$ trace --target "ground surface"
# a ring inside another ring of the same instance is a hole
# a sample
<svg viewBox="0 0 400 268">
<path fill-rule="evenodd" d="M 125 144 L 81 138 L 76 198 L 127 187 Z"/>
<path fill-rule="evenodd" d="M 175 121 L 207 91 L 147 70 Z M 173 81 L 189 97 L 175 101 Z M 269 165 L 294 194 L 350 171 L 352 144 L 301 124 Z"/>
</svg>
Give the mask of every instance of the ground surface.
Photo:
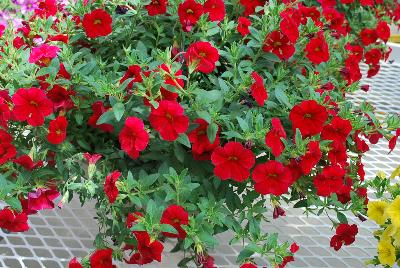
<svg viewBox="0 0 400 268">
<path fill-rule="evenodd" d="M 32 268 L 51 268 L 66 267 L 69 260 L 74 256 L 80 257 L 86 255 L 92 246 L 92 242 L 97 231 L 93 216 L 93 211 L 90 206 L 81 208 L 78 202 L 74 202 L 64 206 L 62 210 L 44 211 L 29 218 L 32 227 L 29 232 L 21 234 L 7 234 L 0 231 L 0 267 L 15 268 L 23 267 Z M 286 217 L 275 220 L 263 227 L 266 232 L 279 232 L 281 240 L 295 241 L 300 245 L 300 249 L 296 256 L 296 261 L 287 267 L 349 267 L 353 268 L 365 267 L 364 261 L 374 255 L 376 250 L 376 243 L 371 234 L 376 227 L 373 223 L 367 221 L 359 225 L 359 234 L 356 241 L 353 245 L 336 252 L 329 247 L 329 238 L 333 233 L 329 219 L 325 216 L 307 218 L 300 209 L 289 209 Z M 384 64 L 379 75 L 372 79 L 364 79 L 362 84 L 370 84 L 371 88 L 368 93 L 360 92 L 353 96 L 354 101 L 358 102 L 364 99 L 374 104 L 380 113 L 399 112 L 400 102 L 400 64 Z M 400 162 L 400 153 L 398 149 L 388 156 L 387 143 L 382 142 L 370 148 L 371 150 L 364 159 L 366 166 L 367 178 L 373 176 L 378 171 L 382 170 L 388 173 L 394 169 Z M 231 237 L 228 233 L 218 237 L 222 245 L 215 249 L 212 253 L 216 260 L 217 267 L 238 267 L 234 264 L 241 246 L 226 246 Z M 181 255 L 166 253 L 163 258 L 163 263 L 145 266 L 151 268 L 161 267 L 166 268 L 174 268 Z M 264 264 L 264 260 L 259 259 L 259 265 Z M 350 220 L 359 223 L 358 219 L 353 218 Z M 117 267 L 128 267 L 121 264 Z M 171 245 L 166 245 L 167 250 Z"/>
</svg>

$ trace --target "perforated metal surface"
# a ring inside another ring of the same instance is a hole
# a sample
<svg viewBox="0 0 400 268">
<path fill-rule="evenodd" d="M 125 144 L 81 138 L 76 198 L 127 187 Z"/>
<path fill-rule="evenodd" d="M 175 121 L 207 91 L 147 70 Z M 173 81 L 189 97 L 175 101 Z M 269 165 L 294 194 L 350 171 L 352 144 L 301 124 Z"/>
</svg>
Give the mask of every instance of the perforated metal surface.
<svg viewBox="0 0 400 268">
<path fill-rule="evenodd" d="M 36 268 L 46 267 L 51 268 L 66 267 L 68 262 L 73 256 L 82 257 L 90 251 L 96 232 L 96 224 L 93 219 L 94 213 L 93 206 L 89 205 L 82 208 L 78 202 L 74 201 L 60 210 L 44 211 L 30 217 L 31 230 L 27 233 L 7 234 L 0 230 L 0 267 L 19 268 L 19 267 Z M 300 209 L 287 209 L 287 215 L 271 222 L 262 228 L 267 232 L 279 232 L 281 240 L 296 241 L 300 246 L 300 251 L 295 255 L 295 262 L 287 267 L 365 267 L 364 261 L 374 255 L 376 250 L 376 242 L 371 235 L 376 226 L 369 221 L 362 223 L 357 219 L 353 217 L 349 220 L 359 224 L 359 234 L 354 244 L 337 252 L 329 247 L 329 239 L 334 232 L 327 216 L 311 217 L 306 217 Z M 369 93 L 359 92 L 351 97 L 356 102 L 367 100 L 376 106 L 378 112 L 399 112 L 400 102 L 400 64 L 383 64 L 379 75 L 371 79 L 364 79 L 362 84 L 370 84 L 370 89 Z M 387 144 L 383 141 L 371 147 L 371 151 L 364 157 L 367 178 L 375 175 L 377 171 L 392 171 L 400 162 L 400 149 L 396 150 L 389 156 Z M 240 245 L 228 246 L 227 244 L 231 237 L 229 233 L 219 236 L 220 246 L 210 253 L 215 257 L 217 267 L 236 267 L 235 260 L 241 248 Z M 181 255 L 165 253 L 162 264 L 152 264 L 146 267 L 163 267 L 167 268 L 176 267 L 176 263 L 180 260 Z M 258 265 L 265 265 L 265 261 L 256 258 Z M 173 246 L 167 241 L 165 252 Z M 118 264 L 118 267 L 136 267 L 122 264 Z"/>
</svg>

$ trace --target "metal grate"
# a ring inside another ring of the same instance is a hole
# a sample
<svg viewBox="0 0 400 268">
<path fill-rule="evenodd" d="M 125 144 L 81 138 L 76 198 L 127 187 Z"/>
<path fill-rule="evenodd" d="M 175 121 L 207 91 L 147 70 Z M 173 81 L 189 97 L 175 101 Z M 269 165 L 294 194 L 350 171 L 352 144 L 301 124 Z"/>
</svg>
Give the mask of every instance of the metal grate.
<svg viewBox="0 0 400 268">
<path fill-rule="evenodd" d="M 80 258 L 87 254 L 90 250 L 97 231 L 94 216 L 93 204 L 89 204 L 82 208 L 76 200 L 61 209 L 55 209 L 51 211 L 42 211 L 38 214 L 30 217 L 31 231 L 24 233 L 8 234 L 0 230 L 0 267 L 17 268 L 21 267 L 34 268 L 51 268 L 66 267 L 69 260 L 74 256 Z M 296 261 L 287 267 L 365 267 L 364 261 L 374 255 L 376 251 L 376 243 L 371 234 L 376 227 L 371 221 L 361 223 L 353 217 L 349 220 L 359 224 L 359 234 L 354 244 L 337 252 L 329 247 L 329 239 L 334 232 L 327 216 L 311 217 L 306 217 L 300 209 L 287 208 L 287 217 L 282 217 L 263 226 L 265 232 L 279 232 L 281 240 L 296 241 L 301 247 L 295 257 Z M 400 102 L 399 90 L 394 85 L 398 84 L 400 73 L 400 64 L 382 64 L 381 73 L 372 79 L 364 79 L 362 84 L 370 84 L 370 89 L 369 93 L 359 92 L 351 96 L 356 103 L 366 99 L 377 107 L 377 111 L 382 113 L 399 112 Z M 367 177 L 374 176 L 378 170 L 391 171 L 400 163 L 400 149 L 395 150 L 391 155 L 387 155 L 388 151 L 387 143 L 383 142 L 371 147 L 371 151 L 364 158 Z M 220 245 L 211 253 L 215 258 L 217 267 L 236 267 L 235 260 L 241 248 L 239 245 L 228 246 L 227 244 L 231 237 L 229 233 L 219 235 Z M 176 263 L 180 260 L 181 255 L 166 253 L 161 264 L 153 264 L 146 266 L 151 268 L 162 267 L 176 267 Z M 167 241 L 165 252 L 172 248 L 172 244 Z M 261 259 L 256 259 L 259 266 L 267 264 Z M 136 267 L 131 265 L 118 264 L 118 267 Z M 367 66 L 363 66 L 364 72 Z"/>
</svg>

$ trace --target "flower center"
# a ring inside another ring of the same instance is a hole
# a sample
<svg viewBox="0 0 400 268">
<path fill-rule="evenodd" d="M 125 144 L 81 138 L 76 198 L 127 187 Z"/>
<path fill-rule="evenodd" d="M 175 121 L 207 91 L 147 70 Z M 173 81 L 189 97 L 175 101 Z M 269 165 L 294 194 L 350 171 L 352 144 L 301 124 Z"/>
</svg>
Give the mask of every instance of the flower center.
<svg viewBox="0 0 400 268">
<path fill-rule="evenodd" d="M 100 19 L 96 19 L 94 22 L 95 25 L 101 24 L 101 20 Z"/>
<path fill-rule="evenodd" d="M 38 103 L 32 100 L 31 99 L 30 103 L 32 106 L 37 107 L 39 106 Z"/>
<path fill-rule="evenodd" d="M 181 221 L 177 218 L 176 218 L 172 220 L 174 224 L 175 223 L 179 223 Z"/>
<path fill-rule="evenodd" d="M 198 54 L 202 57 L 206 57 L 206 53 L 205 52 L 201 52 Z"/>
<path fill-rule="evenodd" d="M 277 41 L 275 43 L 274 41 L 274 46 L 277 47 L 281 46 L 283 44 L 281 42 Z"/>
<path fill-rule="evenodd" d="M 320 52 L 321 51 L 320 47 L 316 47 L 315 50 L 316 52 Z"/>
<path fill-rule="evenodd" d="M 57 129 L 56 132 L 57 135 L 61 135 L 62 131 L 59 129 Z"/>
<path fill-rule="evenodd" d="M 306 114 L 305 113 L 304 118 L 312 118 L 312 115 L 310 114 Z"/>
<path fill-rule="evenodd" d="M 42 59 L 42 63 L 46 65 L 47 67 L 49 65 L 51 61 L 50 58 L 46 58 L 48 57 Z"/>
<path fill-rule="evenodd" d="M 166 112 L 165 116 L 168 120 L 172 121 L 173 118 L 171 114 L 167 113 Z"/>
<path fill-rule="evenodd" d="M 187 9 L 186 12 L 188 14 L 194 14 L 194 11 L 191 9 Z"/>
<path fill-rule="evenodd" d="M 233 161 L 237 161 L 239 159 L 235 156 L 229 156 L 229 158 L 228 159 Z"/>
</svg>

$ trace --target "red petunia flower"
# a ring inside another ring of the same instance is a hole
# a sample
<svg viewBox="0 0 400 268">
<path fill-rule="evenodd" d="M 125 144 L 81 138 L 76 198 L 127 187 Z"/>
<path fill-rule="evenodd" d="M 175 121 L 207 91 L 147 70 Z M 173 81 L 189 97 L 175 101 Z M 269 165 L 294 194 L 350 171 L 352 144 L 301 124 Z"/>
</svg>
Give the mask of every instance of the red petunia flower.
<svg viewBox="0 0 400 268">
<path fill-rule="evenodd" d="M 216 62 L 219 60 L 219 51 L 208 42 L 198 41 L 190 45 L 185 55 L 186 62 L 190 68 L 203 73 L 210 73 L 214 71 Z"/>
<path fill-rule="evenodd" d="M 86 33 L 87 37 L 91 38 L 95 38 L 103 36 L 106 36 L 112 33 L 112 18 L 109 13 L 102 9 L 96 9 L 89 13 L 85 14 L 83 18 L 82 25 Z"/>
<path fill-rule="evenodd" d="M 272 150 L 272 154 L 276 157 L 279 157 L 283 151 L 285 147 L 284 148 L 284 144 L 281 139 L 282 138 L 286 139 L 286 133 L 279 119 L 277 118 L 273 118 L 271 119 L 272 129 L 266 134 L 265 141 L 266 145 Z"/>
<path fill-rule="evenodd" d="M 322 154 L 320 150 L 319 142 L 317 141 L 310 141 L 308 145 L 308 150 L 305 155 L 300 158 L 300 160 L 299 164 L 302 171 L 304 175 L 308 175 L 315 166 L 320 160 L 322 156 Z"/>
<path fill-rule="evenodd" d="M 97 162 L 98 161 L 102 158 L 102 155 L 100 154 L 92 154 L 92 155 L 86 152 L 86 153 L 83 154 L 84 158 L 85 158 L 89 165 L 95 165 Z"/>
<path fill-rule="evenodd" d="M 57 198 L 60 194 L 57 190 L 47 189 L 43 188 L 39 188 L 33 193 L 28 193 L 28 209 L 29 211 L 34 210 L 38 211 L 39 210 L 49 209 L 53 209 L 54 205 L 53 200 Z"/>
<path fill-rule="evenodd" d="M 215 139 L 213 143 L 210 142 L 207 135 L 207 129 L 209 125 L 204 119 L 199 118 L 194 121 L 199 126 L 189 133 L 188 136 L 189 140 L 192 144 L 192 150 L 193 156 L 195 160 L 210 160 L 212 151 L 220 145 L 219 129 L 216 135 Z"/>
<path fill-rule="evenodd" d="M 281 206 L 277 205 L 274 206 L 273 215 L 273 219 L 276 219 L 280 217 L 281 216 L 286 216 L 286 212 L 285 211 Z"/>
<path fill-rule="evenodd" d="M 150 4 L 146 5 L 145 8 L 147 9 L 149 17 L 150 16 L 154 16 L 162 14 L 165 14 L 167 11 L 168 0 L 151 0 Z"/>
<path fill-rule="evenodd" d="M 272 31 L 266 38 L 264 42 L 263 51 L 268 52 L 272 52 L 282 60 L 288 60 L 295 52 L 295 47 L 290 41 L 286 35 L 285 36 L 282 32 L 276 31 Z"/>
<path fill-rule="evenodd" d="M 255 183 L 254 187 L 255 191 L 263 195 L 272 194 L 278 196 L 288 192 L 288 188 L 292 183 L 292 179 L 291 175 L 290 170 L 281 163 L 273 160 L 271 160 L 263 164 L 258 164 L 254 169 L 252 174 L 252 178 Z"/>
<path fill-rule="evenodd" d="M 349 245 L 353 243 L 355 241 L 355 237 L 358 233 L 358 229 L 357 225 L 353 224 L 352 225 L 346 224 L 339 224 L 336 229 L 336 234 L 331 238 L 330 242 L 330 246 L 334 248 L 337 251 L 341 248 L 343 244 L 345 245 Z"/>
<path fill-rule="evenodd" d="M 74 108 L 75 107 L 74 103 L 71 98 L 71 96 L 75 96 L 76 92 L 72 90 L 68 90 L 58 85 L 54 85 L 51 90 L 50 89 L 47 93 L 47 97 L 53 102 L 54 108 L 55 111 L 62 110 L 66 112 Z"/>
<path fill-rule="evenodd" d="M 12 136 L 5 131 L 1 129 L 0 130 L 0 165 L 2 165 L 7 162 L 11 159 L 15 157 L 17 153 L 17 151 L 14 145 L 11 144 L 12 140 Z"/>
<path fill-rule="evenodd" d="M 317 175 L 314 179 L 314 185 L 317 190 L 317 195 L 325 197 L 329 196 L 333 193 L 334 193 L 338 192 L 343 185 L 343 182 L 345 174 L 346 173 L 344 169 L 339 166 L 335 165 L 331 166 L 328 166 L 323 169 L 322 173 Z"/>
<path fill-rule="evenodd" d="M 295 256 L 287 256 L 283 258 L 283 260 L 282 264 L 278 265 L 278 268 L 285 268 L 286 266 L 289 262 L 293 262 L 295 260 L 294 257 Z M 290 251 L 293 255 L 294 254 L 298 251 L 300 247 L 295 243 L 292 243 L 290 247 Z"/>
<path fill-rule="evenodd" d="M 350 121 L 346 119 L 342 119 L 341 117 L 337 116 L 335 117 L 334 117 L 330 124 L 324 126 L 321 134 L 321 138 L 325 140 L 330 140 L 344 143 L 352 130 L 352 126 Z"/>
<path fill-rule="evenodd" d="M 168 224 L 172 226 L 177 230 L 178 234 L 163 232 L 163 235 L 170 237 L 182 239 L 185 239 L 187 234 L 185 230 L 183 229 L 181 225 L 188 225 L 189 223 L 189 215 L 187 211 L 182 207 L 177 205 L 171 205 L 165 209 L 162 215 L 161 221 L 159 221 L 163 224 Z"/>
<path fill-rule="evenodd" d="M 251 263 L 246 263 L 244 264 L 243 264 L 239 267 L 242 268 L 257 268 L 257 266 Z"/>
<path fill-rule="evenodd" d="M 0 228 L 4 229 L 10 232 L 23 232 L 28 231 L 30 227 L 29 226 L 27 222 L 28 218 L 27 214 L 23 212 L 19 213 L 8 208 L 3 208 L 0 212 Z"/>
<path fill-rule="evenodd" d="M 119 171 L 115 171 L 106 176 L 106 178 L 104 184 L 104 191 L 107 196 L 109 201 L 111 204 L 114 203 L 119 193 L 118 189 L 116 185 L 117 180 L 120 178 L 121 174 Z"/>
<path fill-rule="evenodd" d="M 243 37 L 249 34 L 250 34 L 249 26 L 251 26 L 251 22 L 248 18 L 244 17 L 239 17 L 238 20 L 237 30 Z"/>
<path fill-rule="evenodd" d="M 57 4 L 56 0 L 42 0 L 37 3 L 37 7 L 35 10 L 35 15 L 40 17 L 43 18 L 47 18 L 51 16 L 55 16 L 56 15 L 58 10 L 57 8 Z"/>
<path fill-rule="evenodd" d="M 83 267 L 78 261 L 76 257 L 72 258 L 74 259 L 71 259 L 68 265 L 68 268 L 83 268 Z"/>
<path fill-rule="evenodd" d="M 140 83 L 143 81 L 142 74 L 141 76 L 142 71 L 140 66 L 135 64 L 128 67 L 128 69 L 120 81 L 120 84 L 124 83 L 126 80 L 131 79 L 133 80 L 128 83 L 127 88 L 128 90 L 132 89 L 134 83 Z"/>
<path fill-rule="evenodd" d="M 390 152 L 388 153 L 390 153 L 395 149 L 397 142 L 398 137 L 400 137 L 400 129 L 399 127 L 396 131 L 395 135 L 389 140 L 389 144 L 388 146 L 390 150 Z"/>
<path fill-rule="evenodd" d="M 376 32 L 377 37 L 384 41 L 385 43 L 389 40 L 391 32 L 390 33 L 390 28 L 386 21 L 380 21 L 377 25 L 375 30 Z"/>
<path fill-rule="evenodd" d="M 197 22 L 203 13 L 203 6 L 195 1 L 196 0 L 186 0 L 178 5 L 178 14 L 180 22 L 182 26 L 182 29 L 187 32 L 190 32 L 192 28 Z"/>
<path fill-rule="evenodd" d="M 337 141 L 333 141 L 331 145 L 330 144 L 330 149 L 328 153 L 328 157 L 329 161 L 333 164 L 339 164 L 343 166 L 347 161 L 348 157 L 347 153 L 347 149 L 345 144 Z"/>
<path fill-rule="evenodd" d="M 211 21 L 222 21 L 224 18 L 226 13 L 225 10 L 225 5 L 223 0 L 207 0 L 204 4 L 203 9 L 204 13 L 208 13 L 209 19 Z"/>
<path fill-rule="evenodd" d="M 327 109 L 313 100 L 306 100 L 293 107 L 289 114 L 289 118 L 292 124 L 294 131 L 298 128 L 303 136 L 310 136 L 315 135 L 321 132 L 324 124 L 328 117 Z"/>
<path fill-rule="evenodd" d="M 188 117 L 184 114 L 184 110 L 180 104 L 172 101 L 161 100 L 157 109 L 152 108 L 149 118 L 150 125 L 157 131 L 159 132 L 162 138 L 167 141 L 173 141 L 177 139 L 179 135 L 183 133 L 187 130 L 189 125 L 189 121 Z"/>
<path fill-rule="evenodd" d="M 250 174 L 250 170 L 255 163 L 255 157 L 252 151 L 248 149 L 244 148 L 242 144 L 238 142 L 229 142 L 223 147 L 217 147 L 214 151 L 211 156 L 211 160 L 215 167 L 214 170 L 214 174 L 222 180 L 226 180 L 230 178 L 238 182 L 241 182 L 248 178 Z"/>
<path fill-rule="evenodd" d="M 106 248 L 108 249 L 98 249 L 89 257 L 91 268 L 117 268 L 117 266 L 112 263 L 112 249 Z"/>
<path fill-rule="evenodd" d="M 136 117 L 131 116 L 126 119 L 124 128 L 121 131 L 119 135 L 119 141 L 121 145 L 121 149 L 125 151 L 133 160 L 139 157 L 139 152 L 144 150 L 147 146 L 149 142 L 149 135 L 144 128 L 144 124 L 142 120 Z"/>
<path fill-rule="evenodd" d="M 323 62 L 327 62 L 330 58 L 329 49 L 328 45 L 323 35 L 324 34 L 318 34 L 317 37 L 312 38 L 306 46 L 305 50 L 306 52 L 306 56 L 311 62 L 315 64 L 319 64 Z"/>
<path fill-rule="evenodd" d="M 0 95 L 0 127 L 2 127 L 5 129 L 9 128 L 8 127 L 8 122 L 11 118 L 11 110 L 9 106 L 7 101 L 2 97 Z"/>
<path fill-rule="evenodd" d="M 39 168 L 43 166 L 43 161 L 39 161 L 35 163 L 33 161 L 30 156 L 26 155 L 21 155 L 21 156 L 13 160 L 13 162 L 23 167 L 27 170 L 31 171 L 37 168 Z"/>
<path fill-rule="evenodd" d="M 126 263 L 131 264 L 135 264 L 142 265 L 150 263 L 154 260 L 161 262 L 162 254 L 164 247 L 159 241 L 155 240 L 156 241 L 151 241 L 148 232 L 137 232 L 135 234 L 137 242 L 137 247 L 131 247 L 129 248 L 137 251 L 131 256 L 129 260 L 124 259 Z"/>
<path fill-rule="evenodd" d="M 380 49 L 374 48 L 372 49 L 371 49 L 365 53 L 365 63 L 371 65 L 375 65 L 379 64 L 379 62 L 382 57 L 382 53 Z"/>
<path fill-rule="evenodd" d="M 104 123 L 104 124 L 97 125 L 97 122 L 101 115 L 106 112 L 109 108 L 104 106 L 102 101 L 98 101 L 92 104 L 92 109 L 93 113 L 91 117 L 89 118 L 87 124 L 94 128 L 97 128 L 103 131 L 104 132 L 112 132 L 115 130 L 114 129 L 113 125 Z"/>
<path fill-rule="evenodd" d="M 380 69 L 380 65 L 378 64 L 374 65 L 370 65 L 368 70 L 367 73 L 367 78 L 371 78 L 376 75 L 379 71 Z"/>
<path fill-rule="evenodd" d="M 264 106 L 265 101 L 268 99 L 268 95 L 265 87 L 263 79 L 257 72 L 253 71 L 251 75 L 254 81 L 250 88 L 251 94 L 256 101 L 259 106 Z"/>
<path fill-rule="evenodd" d="M 297 9 L 292 8 L 288 8 L 286 9 L 280 13 L 280 17 L 282 17 L 282 19 L 280 23 L 280 29 L 283 34 L 287 36 L 290 41 L 291 42 L 295 44 L 299 37 L 299 32 L 298 27 L 300 26 L 301 22 L 301 14 L 299 10 Z"/>
<path fill-rule="evenodd" d="M 365 47 L 373 43 L 375 43 L 378 37 L 376 32 L 375 29 L 364 28 L 360 33 L 360 36 L 361 40 Z"/>
<path fill-rule="evenodd" d="M 301 21 L 301 22 L 303 25 L 307 24 L 308 18 L 311 18 L 316 25 L 319 22 L 321 14 L 320 13 L 316 6 L 307 7 L 305 6 L 301 6 L 300 5 L 299 10 L 302 16 Z"/>
<path fill-rule="evenodd" d="M 254 14 L 255 12 L 256 7 L 264 5 L 266 1 L 264 0 L 240 0 L 240 4 L 245 8 L 244 12 L 244 16 L 248 16 Z"/>
<path fill-rule="evenodd" d="M 18 89 L 12 97 L 12 100 L 14 104 L 13 113 L 14 119 L 18 121 L 24 121 L 26 120 L 29 125 L 34 126 L 40 126 L 44 124 L 44 120 L 46 116 L 50 115 L 53 111 L 53 105 L 51 101 L 47 98 L 45 93 L 43 90 L 36 88 L 30 88 L 28 89 L 22 88 Z"/>
<path fill-rule="evenodd" d="M 66 138 L 67 133 L 66 132 L 68 124 L 68 123 L 67 119 L 63 116 L 58 116 L 56 119 L 51 121 L 49 125 L 49 132 L 47 136 L 47 139 L 50 143 L 55 144 L 59 144 L 63 142 Z"/>
<path fill-rule="evenodd" d="M 40 45 L 40 46 L 32 48 L 28 61 L 29 63 L 33 63 L 37 64 L 41 66 L 48 66 L 51 62 L 52 59 L 56 57 L 58 52 L 61 51 L 59 47 L 46 44 L 45 44 Z"/>
</svg>

